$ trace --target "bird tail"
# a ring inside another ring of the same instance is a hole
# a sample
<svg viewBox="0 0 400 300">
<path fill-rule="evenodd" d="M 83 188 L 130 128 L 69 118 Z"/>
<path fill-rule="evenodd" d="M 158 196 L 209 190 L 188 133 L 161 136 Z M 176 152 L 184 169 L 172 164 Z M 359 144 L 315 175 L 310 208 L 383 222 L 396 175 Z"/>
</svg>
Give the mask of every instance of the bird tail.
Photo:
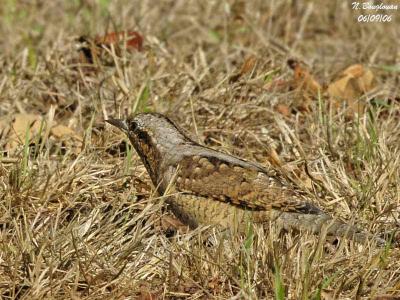
<svg viewBox="0 0 400 300">
<path fill-rule="evenodd" d="M 338 219 L 335 219 L 323 212 L 319 212 L 315 214 L 310 214 L 287 212 L 282 212 L 274 210 L 272 216 L 281 226 L 287 230 L 292 229 L 306 230 L 315 234 L 319 234 L 325 230 L 328 236 L 342 237 L 350 239 L 362 244 L 366 243 L 368 241 L 374 242 L 380 246 L 384 246 L 387 242 L 386 240 L 365 231 L 355 226 L 350 225 Z"/>
</svg>

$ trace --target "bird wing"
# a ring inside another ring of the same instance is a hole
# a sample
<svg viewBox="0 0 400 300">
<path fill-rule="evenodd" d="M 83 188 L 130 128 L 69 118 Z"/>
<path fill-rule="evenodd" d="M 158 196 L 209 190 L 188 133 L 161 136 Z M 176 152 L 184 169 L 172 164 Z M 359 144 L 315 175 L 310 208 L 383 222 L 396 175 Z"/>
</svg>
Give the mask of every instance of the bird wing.
<svg viewBox="0 0 400 300">
<path fill-rule="evenodd" d="M 177 170 L 175 185 L 178 191 L 210 197 L 217 200 L 235 205 L 248 210 L 257 210 L 257 211 L 274 209 L 287 212 L 296 212 L 316 214 L 321 213 L 318 208 L 309 203 L 297 200 L 296 194 L 292 191 L 286 188 L 276 176 L 268 175 L 268 171 L 258 166 L 230 156 L 221 154 L 220 156 L 201 154 L 202 155 L 186 156 L 179 162 Z"/>
</svg>

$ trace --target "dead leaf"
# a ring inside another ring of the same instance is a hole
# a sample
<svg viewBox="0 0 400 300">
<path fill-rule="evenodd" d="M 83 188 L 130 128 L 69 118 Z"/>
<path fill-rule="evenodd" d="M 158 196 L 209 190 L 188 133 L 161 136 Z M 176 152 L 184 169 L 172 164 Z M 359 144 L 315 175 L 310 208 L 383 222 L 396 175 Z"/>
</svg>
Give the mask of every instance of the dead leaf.
<svg viewBox="0 0 400 300">
<path fill-rule="evenodd" d="M 115 45 L 121 42 L 126 41 L 126 48 L 129 50 L 136 50 L 141 51 L 143 46 L 143 37 L 136 31 L 122 31 L 120 32 L 111 32 L 103 36 L 97 36 L 95 39 L 95 43 L 99 46 L 105 45 L 106 46 L 110 46 L 111 44 Z"/>
<path fill-rule="evenodd" d="M 305 112 L 307 113 L 311 112 L 312 108 L 311 110 L 312 98 L 307 94 L 303 94 L 303 98 L 301 102 L 297 101 L 295 103 L 296 109 L 301 112 Z"/>
<path fill-rule="evenodd" d="M 231 7 L 231 16 L 232 16 L 234 20 L 243 20 L 244 18 L 245 13 L 246 9 L 246 1 L 240 0 L 238 1 L 234 1 Z"/>
<path fill-rule="evenodd" d="M 251 56 L 247 58 L 242 65 L 240 72 L 240 73 L 242 76 L 246 74 L 251 72 L 254 68 L 257 62 L 257 60 L 255 56 Z"/>
<path fill-rule="evenodd" d="M 63 125 L 56 125 L 51 128 L 50 133 L 57 138 L 60 139 L 67 137 L 69 137 L 82 141 L 82 138 L 79 136 L 71 129 L 70 128 Z"/>
<path fill-rule="evenodd" d="M 209 280 L 207 285 L 208 289 L 212 291 L 212 293 L 216 295 L 217 294 L 221 294 L 223 285 L 223 282 L 220 276 L 215 276 Z"/>
<path fill-rule="evenodd" d="M 319 91 L 323 90 L 322 89 L 321 85 L 317 82 L 307 69 L 299 62 L 295 60 L 291 59 L 292 60 L 288 60 L 288 66 L 294 70 L 293 88 L 297 89 L 312 96 L 318 96 Z"/>
<path fill-rule="evenodd" d="M 246 58 L 241 67 L 240 71 L 230 76 L 229 81 L 231 83 L 238 81 L 241 77 L 249 73 L 254 70 L 255 66 L 256 66 L 257 60 L 255 56 L 251 56 L 247 58 Z"/>
<path fill-rule="evenodd" d="M 277 106 L 276 104 L 275 110 L 281 114 L 287 117 L 289 117 L 291 115 L 290 108 L 286 105 L 282 104 L 278 104 Z"/>
<path fill-rule="evenodd" d="M 269 146 L 267 152 L 268 150 L 268 155 L 267 160 L 275 167 L 282 168 L 283 164 L 282 161 L 279 156 L 275 149 L 273 147 Z"/>
<path fill-rule="evenodd" d="M 361 65 L 357 64 L 358 65 L 353 65 L 344 70 L 339 78 L 328 86 L 328 93 L 334 106 L 335 107 L 339 107 L 343 102 L 346 103 L 347 109 L 346 115 L 351 116 L 357 113 L 359 114 L 363 112 L 366 104 L 367 103 L 359 101 L 359 98 L 366 93 L 373 89 L 375 83 L 374 80 L 374 76 L 371 70 L 365 68 Z"/>
<path fill-rule="evenodd" d="M 47 125 L 42 116 L 33 114 L 16 114 L 13 119 L 10 125 L 9 125 L 4 122 L 0 123 L 0 130 L 2 138 L 6 140 L 5 149 L 8 151 L 13 151 L 19 146 L 24 144 L 28 134 L 30 144 L 38 140 L 38 134 L 42 134 L 40 138 L 44 137 L 45 130 Z M 54 126 L 52 126 L 49 132 L 50 133 L 50 137 L 72 149 L 75 153 L 79 153 L 82 145 L 82 138 L 71 129 L 62 125 L 58 125 L 53 121 Z M 43 127 L 41 131 L 41 126 Z"/>
<path fill-rule="evenodd" d="M 16 114 L 8 132 L 8 141 L 5 148 L 8 150 L 15 149 L 19 145 L 25 144 L 26 135 L 28 134 L 30 140 L 34 139 L 36 135 L 39 131 L 41 122 L 41 118 L 39 115 L 29 114 Z"/>
<path fill-rule="evenodd" d="M 179 231 L 183 233 L 185 233 L 189 231 L 189 227 L 181 222 L 180 220 L 172 216 L 167 215 L 163 215 L 161 218 L 161 229 L 166 232 L 171 231 Z"/>
<path fill-rule="evenodd" d="M 291 85 L 293 89 L 297 91 L 299 95 L 298 99 L 295 104 L 296 108 L 300 111 L 306 112 L 310 112 L 311 110 L 312 99 L 318 97 L 319 93 L 321 93 L 322 88 L 320 84 L 318 83 L 307 69 L 306 67 L 296 60 L 291 59 L 287 61 L 289 67 L 294 70 L 294 76 Z"/>
<path fill-rule="evenodd" d="M 333 300 L 335 299 L 334 294 L 334 292 L 330 290 L 322 290 L 321 293 L 321 297 L 322 295 L 321 299 L 326 300 Z"/>
<path fill-rule="evenodd" d="M 60 142 L 63 142 L 66 147 L 70 149 L 72 149 L 73 152 L 77 154 L 80 152 L 82 147 L 83 141 L 82 137 L 75 133 L 75 131 L 70 128 L 63 125 L 54 125 L 50 130 L 50 135 Z"/>
<path fill-rule="evenodd" d="M 150 292 L 149 288 L 145 285 L 141 285 L 140 289 L 140 293 L 138 298 L 136 299 L 141 300 L 155 300 L 159 299 L 158 295 L 156 293 Z"/>
<path fill-rule="evenodd" d="M 291 84 L 291 82 L 290 81 L 278 78 L 270 81 L 266 83 L 263 87 L 266 91 L 271 92 L 284 92 L 288 90 Z"/>
<path fill-rule="evenodd" d="M 80 44 L 79 50 L 80 52 L 80 62 L 92 65 L 92 64 L 97 65 L 97 63 L 104 53 L 103 46 L 109 47 L 112 45 L 114 46 L 117 53 L 120 53 L 122 48 L 126 47 L 127 51 L 134 51 L 132 50 L 142 51 L 143 47 L 143 36 L 136 31 L 122 31 L 120 32 L 111 32 L 106 34 L 102 36 L 97 36 L 93 39 L 85 36 L 81 36 L 78 40 Z M 125 45 L 120 46 L 122 42 L 125 42 Z M 85 71 L 94 71 L 89 69 Z"/>
</svg>

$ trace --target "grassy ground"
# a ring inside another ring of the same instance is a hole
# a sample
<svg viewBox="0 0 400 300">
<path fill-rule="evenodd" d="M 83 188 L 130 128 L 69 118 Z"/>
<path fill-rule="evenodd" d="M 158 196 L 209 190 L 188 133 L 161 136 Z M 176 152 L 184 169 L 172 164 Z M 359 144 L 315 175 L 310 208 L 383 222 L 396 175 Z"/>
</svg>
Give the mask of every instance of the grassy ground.
<svg viewBox="0 0 400 300">
<path fill-rule="evenodd" d="M 245 236 L 224 237 L 214 231 L 211 244 L 207 227 L 185 232 L 175 221 L 158 198 L 136 153 L 130 148 L 124 135 L 104 123 L 108 116 L 122 116 L 144 110 L 166 113 L 193 134 L 194 138 L 211 147 L 268 165 L 276 164 L 290 175 L 319 206 L 333 215 L 358 224 L 374 233 L 391 231 L 398 227 L 400 196 L 400 115 L 399 90 L 400 56 L 398 40 L 400 35 L 399 11 L 387 11 L 394 19 L 388 23 L 357 23 L 359 13 L 344 1 L 158 1 L 31 1 L 5 0 L 0 10 L 0 114 L 2 123 L 0 145 L 0 297 L 7 299 L 143 299 L 169 298 L 210 299 L 367 299 L 382 295 L 400 295 L 400 251 L 389 247 L 380 249 L 373 245 L 359 245 L 346 240 L 328 241 L 307 233 L 283 232 L 273 226 L 251 228 Z M 359 116 L 348 117 L 344 109 L 331 109 L 326 92 L 312 99 L 309 110 L 299 109 L 304 98 L 300 92 L 290 88 L 294 72 L 286 65 L 289 58 L 302 61 L 321 84 L 330 83 L 341 70 L 356 63 L 369 67 L 375 75 L 376 87 L 359 100 L 367 103 Z M 144 37 L 143 51 L 104 52 L 97 61 L 95 69 L 83 65 L 76 44 L 80 36 L 92 37 L 126 29 L 139 31 Z M 24 127 L 24 138 L 6 130 L 12 119 L 27 120 L 28 114 L 39 116 L 36 132 Z M 304 161 L 319 184 L 304 177 Z M 56 124 L 63 126 L 61 136 L 50 129 Z"/>
</svg>

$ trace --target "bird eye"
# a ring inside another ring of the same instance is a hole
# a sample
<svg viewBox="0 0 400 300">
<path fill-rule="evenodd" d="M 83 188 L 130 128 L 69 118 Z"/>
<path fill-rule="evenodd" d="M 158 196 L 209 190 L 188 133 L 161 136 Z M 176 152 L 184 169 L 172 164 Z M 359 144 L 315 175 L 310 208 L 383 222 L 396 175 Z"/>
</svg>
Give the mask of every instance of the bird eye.
<svg viewBox="0 0 400 300">
<path fill-rule="evenodd" d="M 137 122 L 133 121 L 131 121 L 129 125 L 129 130 L 132 131 L 137 131 L 135 130 L 139 127 L 138 126 Z"/>
</svg>

